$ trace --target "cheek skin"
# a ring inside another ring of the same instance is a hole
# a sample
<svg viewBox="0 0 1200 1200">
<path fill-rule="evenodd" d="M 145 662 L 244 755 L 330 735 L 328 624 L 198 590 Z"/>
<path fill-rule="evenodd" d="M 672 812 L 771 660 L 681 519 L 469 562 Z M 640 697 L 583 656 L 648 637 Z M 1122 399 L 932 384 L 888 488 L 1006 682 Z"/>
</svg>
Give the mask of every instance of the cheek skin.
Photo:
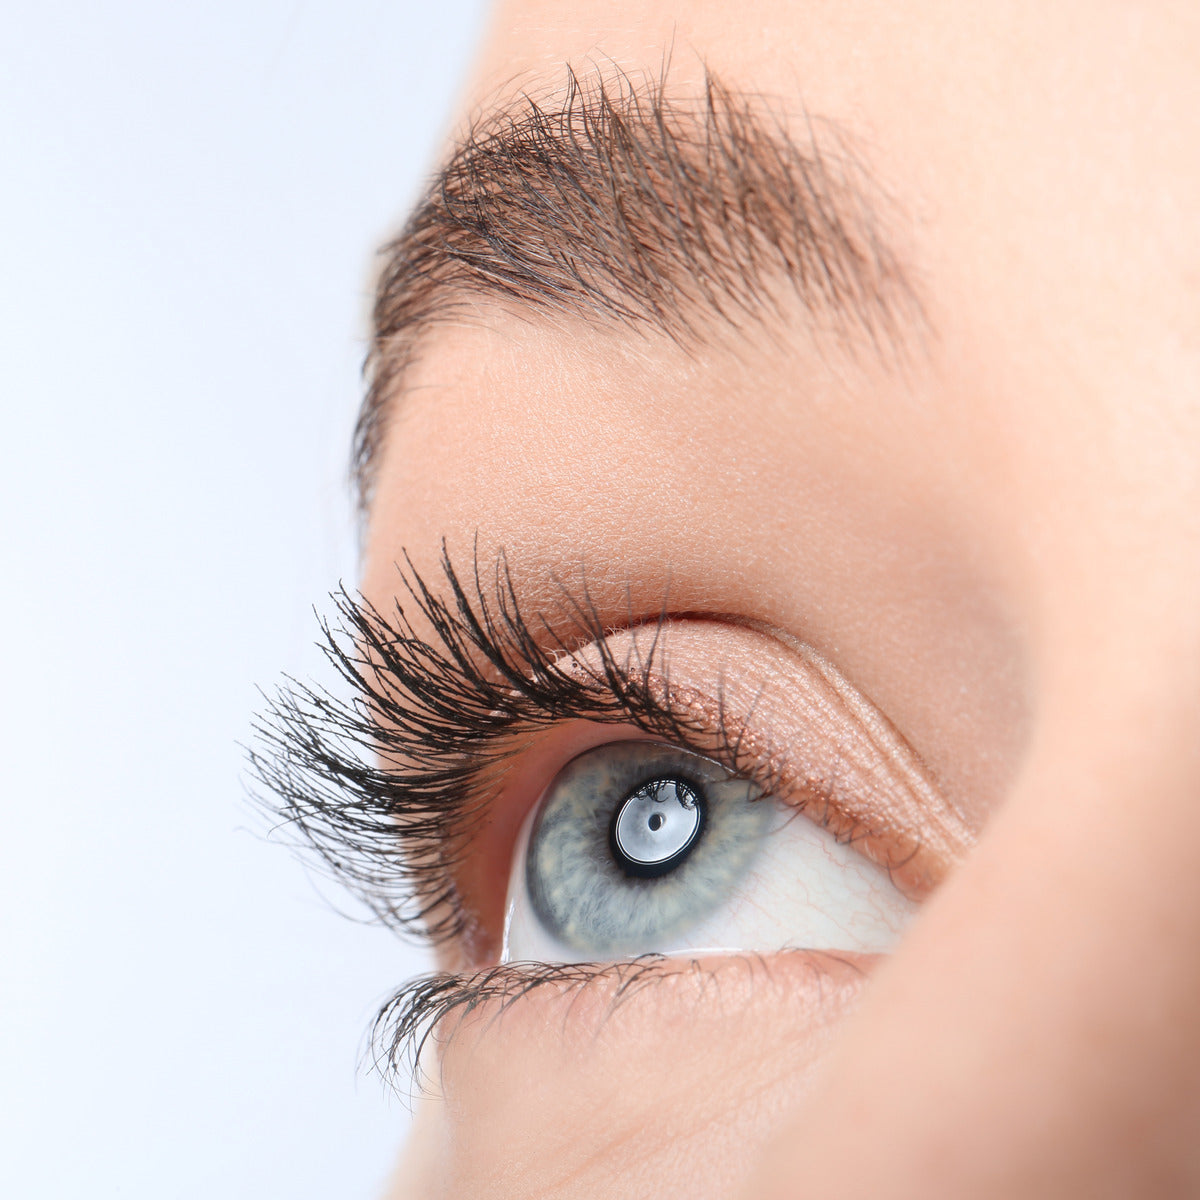
<svg viewBox="0 0 1200 1200">
<path fill-rule="evenodd" d="M 456 1025 L 437 1064 L 427 1064 L 431 1092 L 397 1179 L 404 1181 L 392 1197 L 586 1197 L 590 1200 L 648 1195 L 665 1200 L 731 1195 L 795 1104 L 802 1100 L 836 1022 L 855 1006 L 872 958 L 794 952 L 763 959 L 741 957 L 664 963 L 644 986 L 621 994 L 615 977 L 603 976 L 572 992 L 556 986 L 530 993 L 502 1014 L 487 1005 Z"/>
</svg>

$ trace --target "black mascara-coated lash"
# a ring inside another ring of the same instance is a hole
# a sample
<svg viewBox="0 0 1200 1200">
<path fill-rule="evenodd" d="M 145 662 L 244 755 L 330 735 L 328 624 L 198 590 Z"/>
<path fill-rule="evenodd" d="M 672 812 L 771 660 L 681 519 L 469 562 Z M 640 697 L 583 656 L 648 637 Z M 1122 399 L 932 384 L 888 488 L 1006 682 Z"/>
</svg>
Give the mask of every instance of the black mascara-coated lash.
<svg viewBox="0 0 1200 1200">
<path fill-rule="evenodd" d="M 323 650 L 352 691 L 349 700 L 287 678 L 256 723 L 250 759 L 254 798 L 315 851 L 324 867 L 386 926 L 440 943 L 461 935 L 473 921 L 456 897 L 453 869 L 469 852 L 471 833 L 496 792 L 496 771 L 524 735 L 569 719 L 631 724 L 654 736 L 720 759 L 737 772 L 740 743 L 725 736 L 723 719 L 715 730 L 672 704 L 656 636 L 666 618 L 665 605 L 647 650 L 618 663 L 605 639 L 609 632 L 587 594 L 575 598 L 564 588 L 558 610 L 528 619 L 521 613 L 503 552 L 486 584 L 477 559 L 465 583 L 456 572 L 443 545 L 444 598 L 423 580 L 407 558 L 398 572 L 400 598 L 389 615 L 344 591 L 334 594 L 335 619 L 322 621 Z M 596 648 L 596 665 L 585 670 L 565 654 L 589 644 Z M 429 637 L 416 633 L 417 624 L 431 629 Z"/>
</svg>

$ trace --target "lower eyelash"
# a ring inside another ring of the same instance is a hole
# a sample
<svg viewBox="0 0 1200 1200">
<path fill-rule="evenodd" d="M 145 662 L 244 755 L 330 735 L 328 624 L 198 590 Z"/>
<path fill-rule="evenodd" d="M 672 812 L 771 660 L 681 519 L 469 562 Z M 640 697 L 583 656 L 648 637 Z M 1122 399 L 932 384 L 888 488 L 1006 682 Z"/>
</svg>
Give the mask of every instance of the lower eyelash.
<svg viewBox="0 0 1200 1200">
<path fill-rule="evenodd" d="M 613 1009 L 662 976 L 662 965 L 668 961 L 663 955 L 649 954 L 632 959 L 599 963 L 508 963 L 469 973 L 434 973 L 412 979 L 391 997 L 375 1018 L 368 1042 L 371 1066 L 395 1087 L 402 1077 L 418 1081 L 422 1055 L 431 1038 L 442 1046 L 453 1037 L 461 1022 L 485 1004 L 490 1007 L 489 1020 L 497 1020 L 514 1005 L 536 991 L 551 987 L 576 993 L 600 981 L 614 981 Z"/>
<path fill-rule="evenodd" d="M 622 1006 L 651 987 L 685 974 L 702 988 L 719 987 L 719 975 L 736 967 L 757 975 L 769 975 L 774 964 L 785 958 L 809 964 L 816 979 L 833 964 L 864 977 L 867 969 L 860 955 L 786 948 L 769 956 L 750 952 L 722 955 L 719 960 L 651 954 L 617 961 L 590 963 L 509 963 L 466 974 L 438 973 L 416 977 L 394 994 L 378 1013 L 370 1034 L 367 1057 L 372 1068 L 399 1094 L 403 1078 L 411 1080 L 410 1096 L 421 1091 L 422 1056 L 431 1041 L 442 1051 L 472 1014 L 487 1006 L 488 1025 L 500 1020 L 511 1008 L 538 991 L 553 987 L 578 1000 L 587 989 L 603 984 L 608 986 L 608 1003 L 603 1019 L 610 1019 Z"/>
</svg>

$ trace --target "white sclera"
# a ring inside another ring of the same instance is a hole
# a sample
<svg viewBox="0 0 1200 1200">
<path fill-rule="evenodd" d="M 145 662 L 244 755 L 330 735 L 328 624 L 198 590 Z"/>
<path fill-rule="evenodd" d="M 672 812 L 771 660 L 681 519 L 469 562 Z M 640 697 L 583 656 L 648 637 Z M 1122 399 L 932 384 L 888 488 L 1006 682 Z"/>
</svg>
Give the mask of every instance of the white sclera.
<svg viewBox="0 0 1200 1200">
<path fill-rule="evenodd" d="M 734 887 L 726 903 L 667 944 L 642 946 L 636 953 L 685 954 L 746 951 L 769 953 L 788 948 L 866 953 L 890 952 L 918 907 L 901 894 L 884 871 L 824 829 L 778 801 L 765 798 L 753 803 L 773 805 L 776 819 L 746 875 Z M 518 840 L 507 895 L 502 961 L 573 962 L 590 961 L 587 955 L 558 943 L 544 928 L 530 902 L 526 886 L 526 848 L 535 814 L 530 815 Z"/>
</svg>

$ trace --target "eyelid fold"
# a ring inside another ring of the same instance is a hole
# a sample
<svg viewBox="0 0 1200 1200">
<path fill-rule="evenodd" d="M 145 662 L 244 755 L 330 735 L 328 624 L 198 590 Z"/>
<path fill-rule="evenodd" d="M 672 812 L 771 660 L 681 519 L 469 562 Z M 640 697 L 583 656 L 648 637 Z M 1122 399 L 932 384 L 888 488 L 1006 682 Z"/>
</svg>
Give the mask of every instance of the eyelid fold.
<svg viewBox="0 0 1200 1200">
<path fill-rule="evenodd" d="M 974 844 L 974 834 L 936 787 L 918 755 L 894 726 L 823 657 L 789 637 L 723 621 L 684 618 L 609 634 L 603 647 L 593 644 L 572 652 L 564 669 L 598 684 L 605 660 L 621 663 L 627 673 L 645 676 L 649 688 L 691 728 L 714 730 L 714 755 L 733 770 L 755 779 L 765 791 L 792 805 L 889 872 L 896 886 L 913 900 L 927 895 Z"/>
</svg>

